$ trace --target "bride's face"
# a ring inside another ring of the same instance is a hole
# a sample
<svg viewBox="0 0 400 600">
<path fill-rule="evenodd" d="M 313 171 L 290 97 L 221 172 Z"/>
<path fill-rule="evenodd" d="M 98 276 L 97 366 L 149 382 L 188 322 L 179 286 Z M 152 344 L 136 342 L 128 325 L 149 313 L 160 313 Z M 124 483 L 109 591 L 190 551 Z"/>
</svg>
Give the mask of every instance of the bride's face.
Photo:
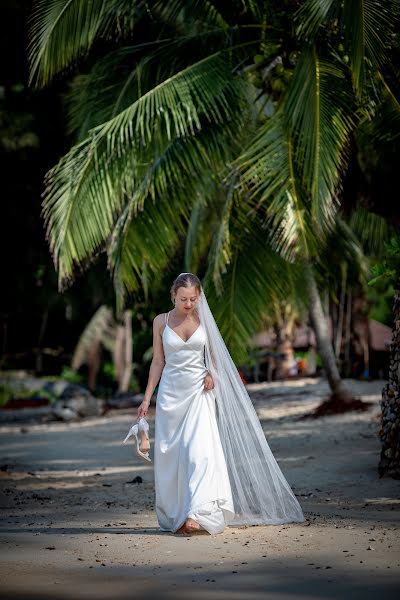
<svg viewBox="0 0 400 600">
<path fill-rule="evenodd" d="M 199 299 L 199 293 L 195 287 L 180 287 L 177 291 L 175 297 L 175 306 L 178 311 L 184 314 L 188 314 L 194 311 Z"/>
</svg>

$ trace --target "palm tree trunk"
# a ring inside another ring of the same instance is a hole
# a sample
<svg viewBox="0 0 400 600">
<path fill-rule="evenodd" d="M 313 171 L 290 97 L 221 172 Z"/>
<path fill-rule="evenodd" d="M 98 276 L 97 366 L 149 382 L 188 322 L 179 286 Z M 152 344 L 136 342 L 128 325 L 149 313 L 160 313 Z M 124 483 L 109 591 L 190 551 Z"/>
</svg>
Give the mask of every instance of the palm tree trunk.
<svg viewBox="0 0 400 600">
<path fill-rule="evenodd" d="M 98 372 L 100 368 L 102 355 L 102 349 L 100 340 L 94 340 L 90 349 L 88 353 L 87 361 L 88 365 L 88 387 L 91 392 L 95 392 L 96 388 L 97 378 Z"/>
<path fill-rule="evenodd" d="M 125 344 L 124 353 L 124 363 L 123 370 L 120 382 L 119 391 L 122 392 L 128 392 L 131 379 L 132 375 L 132 311 L 127 309 L 124 313 L 124 346 Z"/>
<path fill-rule="evenodd" d="M 339 307 L 337 327 L 335 343 L 335 354 L 337 359 L 339 359 L 341 351 L 342 339 L 343 334 L 344 312 L 346 289 L 347 270 L 345 266 L 342 269 L 342 279 L 341 286 Z"/>
<path fill-rule="evenodd" d="M 350 377 L 352 370 L 350 357 L 351 351 L 351 333 L 352 311 L 352 293 L 349 289 L 347 296 L 346 311 L 345 323 L 344 350 L 344 354 L 343 371 L 346 377 Z"/>
<path fill-rule="evenodd" d="M 118 384 L 118 391 L 121 391 L 121 385 L 124 371 L 125 339 L 125 329 L 119 322 L 116 328 L 116 335 L 115 342 L 113 350 L 113 360 L 114 364 L 115 374 Z"/>
<path fill-rule="evenodd" d="M 318 349 L 328 382 L 332 392 L 331 400 L 343 403 L 350 402 L 354 400 L 351 394 L 345 387 L 341 379 L 337 366 L 332 344 L 328 334 L 325 316 L 323 312 L 321 300 L 312 269 L 309 264 L 306 268 L 306 277 L 311 323 L 315 333 Z"/>
<path fill-rule="evenodd" d="M 398 277 L 396 285 L 393 310 L 394 314 L 394 321 L 392 331 L 392 339 L 390 349 L 389 382 L 384 386 L 382 393 L 382 405 L 381 429 L 379 433 L 382 443 L 381 455 L 378 469 L 380 476 L 387 475 L 396 478 L 400 478 L 400 277 Z"/>
<path fill-rule="evenodd" d="M 42 344 L 45 332 L 47 327 L 49 310 L 49 306 L 47 305 L 43 313 L 40 328 L 37 348 L 35 360 L 35 374 L 42 374 L 43 366 L 43 359 Z"/>
<path fill-rule="evenodd" d="M 276 337 L 276 352 L 280 357 L 277 362 L 278 363 L 275 375 L 276 380 L 285 379 L 289 376 L 291 367 L 294 359 L 294 352 L 289 329 L 289 324 L 283 320 L 275 327 Z"/>
</svg>

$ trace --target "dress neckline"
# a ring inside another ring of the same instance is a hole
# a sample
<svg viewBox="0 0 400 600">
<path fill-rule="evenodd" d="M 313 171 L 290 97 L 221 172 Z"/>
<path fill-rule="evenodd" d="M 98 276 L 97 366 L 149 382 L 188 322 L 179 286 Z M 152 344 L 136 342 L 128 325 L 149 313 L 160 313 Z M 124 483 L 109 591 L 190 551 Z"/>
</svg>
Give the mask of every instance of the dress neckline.
<svg viewBox="0 0 400 600">
<path fill-rule="evenodd" d="M 181 343 L 187 344 L 199 329 L 201 326 L 201 322 L 196 329 L 192 334 L 186 341 L 181 338 L 178 333 L 167 324 L 166 322 L 164 330 L 164 332 L 166 327 L 167 327 L 183 342 Z"/>
</svg>

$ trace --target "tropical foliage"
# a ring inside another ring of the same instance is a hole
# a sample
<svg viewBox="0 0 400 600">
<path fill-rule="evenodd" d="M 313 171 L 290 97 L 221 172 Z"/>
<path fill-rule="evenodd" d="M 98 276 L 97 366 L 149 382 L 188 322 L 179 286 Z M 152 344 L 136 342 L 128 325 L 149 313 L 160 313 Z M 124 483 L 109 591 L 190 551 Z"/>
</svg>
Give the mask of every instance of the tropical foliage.
<svg viewBox="0 0 400 600">
<path fill-rule="evenodd" d="M 126 294 L 157 283 L 165 274 L 170 257 L 185 247 L 185 269 L 204 273 L 205 284 L 227 340 L 238 356 L 249 336 L 280 297 L 304 300 L 302 271 L 311 264 L 319 282 L 326 279 L 332 249 L 347 256 L 350 244 L 362 263 L 361 247 L 341 211 L 343 177 L 360 137 L 371 133 L 371 123 L 384 121 L 385 114 L 399 112 L 395 91 L 397 77 L 390 60 L 400 2 L 315 0 L 276 2 L 235 0 L 229 2 L 186 0 L 147 3 L 131 0 L 38 0 L 33 11 L 29 52 L 32 83 L 42 87 L 66 72 L 69 76 L 69 128 L 74 140 L 71 149 L 47 174 L 43 210 L 50 243 L 62 288 L 66 285 L 101 252 L 106 250 L 121 310 Z"/>
</svg>

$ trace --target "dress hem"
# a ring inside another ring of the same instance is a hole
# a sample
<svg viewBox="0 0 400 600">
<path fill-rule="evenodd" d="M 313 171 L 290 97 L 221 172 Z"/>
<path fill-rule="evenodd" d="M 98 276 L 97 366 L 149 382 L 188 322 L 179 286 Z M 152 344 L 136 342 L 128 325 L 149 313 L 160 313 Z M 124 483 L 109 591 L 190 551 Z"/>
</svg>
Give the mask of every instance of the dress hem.
<svg viewBox="0 0 400 600">
<path fill-rule="evenodd" d="M 227 507 L 232 505 L 230 501 L 224 498 L 215 498 L 189 508 L 185 511 L 186 517 L 182 520 L 181 520 L 177 526 L 169 528 L 164 528 L 160 526 L 160 531 L 169 531 L 175 533 L 185 522 L 189 518 L 195 518 L 190 516 L 191 515 L 200 511 L 206 505 L 216 502 L 222 514 L 224 521 L 224 527 L 228 526 L 234 517 L 235 514 L 233 509 Z M 202 528 L 210 534 L 214 534 L 214 532 L 208 531 L 203 525 Z"/>
</svg>

